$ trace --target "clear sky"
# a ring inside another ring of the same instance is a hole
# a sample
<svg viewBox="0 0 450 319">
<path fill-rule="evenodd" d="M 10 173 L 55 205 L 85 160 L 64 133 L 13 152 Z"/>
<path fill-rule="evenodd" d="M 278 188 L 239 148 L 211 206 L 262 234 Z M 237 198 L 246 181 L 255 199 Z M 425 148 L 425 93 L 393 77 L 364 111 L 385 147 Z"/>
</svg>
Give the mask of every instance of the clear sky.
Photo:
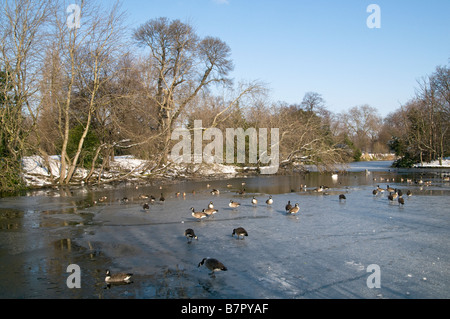
<svg viewBox="0 0 450 319">
<path fill-rule="evenodd" d="M 432 73 L 437 65 L 448 65 L 450 61 L 450 0 L 338 0 L 122 0 L 122 7 L 128 14 L 128 23 L 133 29 L 152 18 L 166 17 L 191 23 L 196 29 L 199 36 L 217 36 L 230 46 L 235 67 L 232 76 L 235 80 L 259 80 L 268 84 L 271 100 L 292 103 L 300 103 L 305 93 L 311 91 L 322 94 L 330 111 L 337 113 L 358 105 L 368 104 L 378 109 L 381 116 L 385 116 L 413 97 L 419 79 Z M 369 28 L 365 22 L 372 12 L 366 12 L 369 4 L 377 4 L 380 9 L 380 28 Z"/>
</svg>

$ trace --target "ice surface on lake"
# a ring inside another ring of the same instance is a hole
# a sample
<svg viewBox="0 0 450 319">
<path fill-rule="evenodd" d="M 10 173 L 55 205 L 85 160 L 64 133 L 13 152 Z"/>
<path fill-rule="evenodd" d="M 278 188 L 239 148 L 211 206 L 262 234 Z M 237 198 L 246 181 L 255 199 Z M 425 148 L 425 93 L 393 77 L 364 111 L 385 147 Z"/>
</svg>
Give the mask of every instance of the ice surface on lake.
<svg viewBox="0 0 450 319">
<path fill-rule="evenodd" d="M 328 174 L 313 173 L 303 176 L 266 176 L 204 182 L 188 182 L 150 186 L 91 189 L 74 189 L 73 193 L 53 191 L 39 195 L 0 199 L 0 275 L 13 281 L 0 280 L 0 297 L 47 298 L 324 298 L 450 298 L 450 184 L 433 174 L 422 177 L 432 181 L 431 187 L 403 182 L 399 178 L 417 178 L 423 175 L 400 175 L 392 171 L 369 168 L 372 174 L 365 175 L 363 165 L 359 170 L 333 178 Z M 404 207 L 387 199 L 387 192 L 374 196 L 371 192 L 378 185 L 412 190 L 414 196 L 406 197 Z M 104 278 L 106 269 L 134 273 L 132 284 L 105 287 Z M 81 289 L 68 289 L 66 285 L 66 266 L 74 262 L 82 269 Z M 215 257 L 229 269 L 211 276 L 208 268 L 196 266 L 205 257 Z M 381 288 L 368 288 L 366 281 L 370 274 L 366 268 L 373 264 L 379 265 L 381 273 Z M 192 217 L 190 207 L 200 212 L 211 200 L 219 213 L 199 221 Z M 288 201 L 299 203 L 300 211 L 297 215 L 287 215 L 284 208 Z M 141 194 L 154 195 L 157 199 L 146 211 L 141 205 L 148 200 L 139 198 Z M 249 233 L 243 240 L 232 236 L 233 228 L 244 227 Z M 198 239 L 189 243 L 183 234 L 186 228 L 194 229 Z M 329 186 L 325 192 L 313 192 L 318 185 Z M 234 210 L 227 205 L 232 200 L 242 204 Z M 270 194 L 275 202 L 269 206 L 264 203 Z M 254 195 L 259 200 L 256 207 L 250 203 Z M 209 194 L 213 188 L 220 189 L 220 195 Z M 340 202 L 337 196 L 342 193 L 347 199 Z M 247 191 L 244 195 L 236 194 L 242 187 Z M 166 199 L 163 203 L 158 201 L 162 192 Z M 306 185 L 307 190 L 300 190 L 300 185 Z M 102 203 L 97 200 L 106 195 Z"/>
</svg>

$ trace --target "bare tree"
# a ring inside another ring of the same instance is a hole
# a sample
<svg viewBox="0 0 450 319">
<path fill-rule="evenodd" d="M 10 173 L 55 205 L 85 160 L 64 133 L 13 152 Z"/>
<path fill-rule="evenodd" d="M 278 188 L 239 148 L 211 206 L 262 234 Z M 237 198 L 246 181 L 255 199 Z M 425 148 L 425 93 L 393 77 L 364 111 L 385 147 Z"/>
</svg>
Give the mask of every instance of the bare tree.
<svg viewBox="0 0 450 319">
<path fill-rule="evenodd" d="M 341 125 L 343 125 L 342 129 L 347 132 L 352 141 L 358 148 L 367 152 L 372 152 L 374 144 L 378 138 L 379 133 L 382 126 L 382 117 L 380 116 L 375 108 L 368 105 L 364 105 L 360 106 L 356 106 L 349 109 L 348 112 L 341 113 L 340 117 Z"/>
<path fill-rule="evenodd" d="M 111 8 L 104 8 L 91 3 L 87 4 L 83 0 L 80 5 L 82 20 L 80 28 L 69 28 L 66 22 L 66 16 L 60 13 L 64 13 L 67 3 L 61 2 L 59 7 L 55 7 L 54 20 L 56 45 L 63 65 L 63 70 L 66 80 L 64 90 L 65 96 L 62 100 L 58 101 L 59 115 L 58 123 L 62 141 L 61 154 L 61 164 L 59 180 L 59 184 L 68 184 L 74 175 L 85 140 L 91 126 L 93 118 L 101 102 L 98 98 L 99 90 L 113 78 L 114 74 L 105 71 L 116 63 L 123 43 L 119 40 L 123 30 L 122 25 L 122 19 L 123 15 L 120 11 L 118 3 L 114 4 Z M 75 154 L 70 158 L 67 150 L 69 139 L 69 134 L 74 122 L 82 126 L 82 133 L 77 142 Z M 76 102 L 81 103 L 83 112 L 76 112 Z"/>
<path fill-rule="evenodd" d="M 159 145 L 163 155 L 160 159 L 165 162 L 172 129 L 175 122 L 201 90 L 214 83 L 229 83 L 227 76 L 233 67 L 230 57 L 231 50 L 226 43 L 217 38 L 211 37 L 199 38 L 191 25 L 177 20 L 170 21 L 166 18 L 158 18 L 149 21 L 139 27 L 134 33 L 134 38 L 137 43 L 150 49 L 150 59 L 155 71 L 154 75 L 156 90 L 154 101 L 158 108 L 158 130 L 162 137 Z"/>
<path fill-rule="evenodd" d="M 45 33 L 49 12 L 54 2 L 46 1 L 19 0 L 11 1 L 2 0 L 0 4 L 0 70 L 2 77 L 0 85 L 1 89 L 0 122 L 1 122 L 0 133 L 2 156 L 0 171 L 4 174 L 14 171 L 13 175 L 18 175 L 20 171 L 20 161 L 24 153 L 28 136 L 33 132 L 40 107 L 37 99 L 39 72 L 38 65 L 42 58 L 43 49 L 46 42 Z M 5 189 L 15 188 L 7 186 L 8 180 L 2 178 L 2 184 L 0 188 Z M 12 180 L 17 184 L 20 184 L 19 177 L 15 176 Z"/>
<path fill-rule="evenodd" d="M 334 138 L 330 129 L 328 119 L 309 111 L 299 110 L 293 112 L 292 109 L 285 109 L 280 111 L 280 124 L 282 133 L 280 141 L 282 159 L 281 163 L 285 165 L 293 163 L 310 164 L 316 165 L 321 170 L 333 170 L 335 165 L 341 163 L 345 162 L 346 151 L 335 143 Z"/>
<path fill-rule="evenodd" d="M 409 166 L 418 162 L 437 160 L 442 164 L 442 159 L 450 154 L 450 143 L 448 142 L 450 137 L 450 84 L 450 71 L 448 67 L 437 67 L 434 73 L 429 76 L 422 78 L 416 91 L 416 96 L 405 104 L 394 115 L 400 119 L 401 127 L 393 137 L 390 143 L 396 151 L 397 155 L 402 156 L 396 165 L 403 166 Z"/>
<path fill-rule="evenodd" d="M 450 117 L 450 84 L 450 73 L 449 68 L 443 67 L 437 67 L 435 72 L 431 75 L 422 79 L 419 83 L 415 98 L 407 103 L 407 116 L 409 123 L 409 133 L 412 138 L 410 143 L 411 149 L 415 149 L 419 154 L 419 159 L 421 163 L 423 160 L 430 161 L 438 159 L 442 165 L 442 159 L 448 152 L 450 146 L 448 140 L 450 133 L 449 127 Z"/>
<path fill-rule="evenodd" d="M 439 66 L 429 79 L 430 92 L 432 92 L 430 101 L 433 105 L 433 109 L 436 113 L 435 120 L 433 124 L 433 129 L 435 137 L 436 151 L 441 166 L 442 164 L 442 160 L 450 148 L 450 144 L 449 140 L 450 136 L 450 68 Z"/>
<path fill-rule="evenodd" d="M 305 170 L 307 164 L 315 165 L 319 170 L 334 170 L 336 164 L 346 162 L 349 154 L 346 149 L 339 146 L 335 139 L 331 126 L 332 122 L 331 119 L 332 115 L 326 108 L 323 99 L 320 94 L 310 92 L 305 95 L 302 103 L 290 105 L 284 102 L 280 102 L 270 105 L 260 104 L 251 110 L 250 117 L 259 127 L 279 128 L 280 136 L 279 144 L 280 146 L 280 166 L 283 168 L 299 168 Z"/>
<path fill-rule="evenodd" d="M 301 103 L 301 107 L 306 111 L 315 112 L 317 112 L 325 108 L 325 101 L 322 96 L 322 95 L 316 92 L 306 92 Z"/>
</svg>

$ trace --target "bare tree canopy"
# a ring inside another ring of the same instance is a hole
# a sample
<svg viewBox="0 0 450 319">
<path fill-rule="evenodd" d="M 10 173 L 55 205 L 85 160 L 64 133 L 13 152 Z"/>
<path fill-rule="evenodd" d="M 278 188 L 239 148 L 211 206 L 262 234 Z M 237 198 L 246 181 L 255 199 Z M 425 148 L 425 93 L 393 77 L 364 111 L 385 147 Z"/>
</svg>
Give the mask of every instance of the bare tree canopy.
<svg viewBox="0 0 450 319">
<path fill-rule="evenodd" d="M 159 108 L 159 125 L 161 130 L 170 129 L 174 122 L 187 105 L 198 93 L 201 89 L 213 83 L 226 83 L 230 81 L 227 77 L 233 67 L 230 57 L 231 51 L 227 44 L 217 38 L 211 37 L 199 38 L 190 25 L 177 20 L 171 21 L 166 18 L 157 18 L 149 21 L 138 28 L 134 33 L 134 39 L 141 45 L 150 48 L 150 62 L 154 67 L 156 83 L 155 101 Z"/>
<path fill-rule="evenodd" d="M 324 108 L 325 104 L 325 100 L 323 99 L 322 95 L 316 92 L 307 92 L 304 96 L 302 101 L 301 104 L 302 108 L 307 111 L 318 111 Z"/>
<path fill-rule="evenodd" d="M 450 68 L 446 66 L 438 66 L 433 74 L 419 81 L 419 86 L 416 92 L 416 96 L 409 101 L 392 115 L 396 117 L 395 127 L 399 127 L 402 129 L 392 130 L 392 137 L 390 144 L 393 149 L 402 158 L 395 163 L 399 166 L 410 166 L 415 163 L 420 162 L 438 160 L 441 164 L 443 158 L 450 155 Z"/>
<path fill-rule="evenodd" d="M 27 138 L 34 130 L 40 108 L 37 86 L 40 75 L 38 66 L 44 50 L 47 37 L 45 31 L 48 24 L 48 19 L 53 2 L 49 1 L 14 0 L 16 1 L 0 1 L 0 102 L 0 120 L 1 124 L 0 135 L 0 189 L 6 190 L 20 188 L 22 184 L 18 176 L 20 172 L 20 161 L 26 150 L 31 146 L 27 144 Z"/>
</svg>

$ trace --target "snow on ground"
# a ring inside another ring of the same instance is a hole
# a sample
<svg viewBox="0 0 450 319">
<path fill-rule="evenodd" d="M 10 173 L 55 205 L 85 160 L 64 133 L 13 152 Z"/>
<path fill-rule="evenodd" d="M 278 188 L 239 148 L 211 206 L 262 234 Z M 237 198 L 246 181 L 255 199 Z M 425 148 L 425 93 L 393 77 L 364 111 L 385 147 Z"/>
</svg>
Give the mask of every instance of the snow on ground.
<svg viewBox="0 0 450 319">
<path fill-rule="evenodd" d="M 113 161 L 111 161 L 109 170 L 101 173 L 104 180 L 116 178 L 128 173 L 127 179 L 131 180 L 151 175 L 156 175 L 160 177 L 167 177 L 171 178 L 178 177 L 185 177 L 192 174 L 203 176 L 207 176 L 228 175 L 233 178 L 237 173 L 235 166 L 214 163 L 210 164 L 203 163 L 199 164 L 181 164 L 169 163 L 164 168 L 162 173 L 157 173 L 151 172 L 155 165 L 148 161 L 139 159 L 127 154 L 126 156 L 115 156 Z M 54 184 L 54 180 L 60 175 L 61 164 L 59 155 L 49 156 L 47 164 L 43 157 L 36 155 L 24 157 L 22 161 L 23 171 L 23 176 L 28 186 L 48 186 Z M 77 168 L 74 176 L 79 179 L 85 178 L 90 171 L 83 168 Z M 99 171 L 95 169 L 94 176 L 98 176 Z"/>
<path fill-rule="evenodd" d="M 52 184 L 51 177 L 59 176 L 60 168 L 60 156 L 49 156 L 48 161 L 48 165 L 46 164 L 44 158 L 41 156 L 35 155 L 33 156 L 27 156 L 22 159 L 23 176 L 28 186 L 43 186 Z"/>
<path fill-rule="evenodd" d="M 440 165 L 439 160 L 437 160 L 430 162 L 418 163 L 413 166 L 413 167 L 422 168 L 420 167 L 439 168 L 450 168 L 450 158 L 446 158 L 442 160 L 442 165 Z"/>
</svg>

